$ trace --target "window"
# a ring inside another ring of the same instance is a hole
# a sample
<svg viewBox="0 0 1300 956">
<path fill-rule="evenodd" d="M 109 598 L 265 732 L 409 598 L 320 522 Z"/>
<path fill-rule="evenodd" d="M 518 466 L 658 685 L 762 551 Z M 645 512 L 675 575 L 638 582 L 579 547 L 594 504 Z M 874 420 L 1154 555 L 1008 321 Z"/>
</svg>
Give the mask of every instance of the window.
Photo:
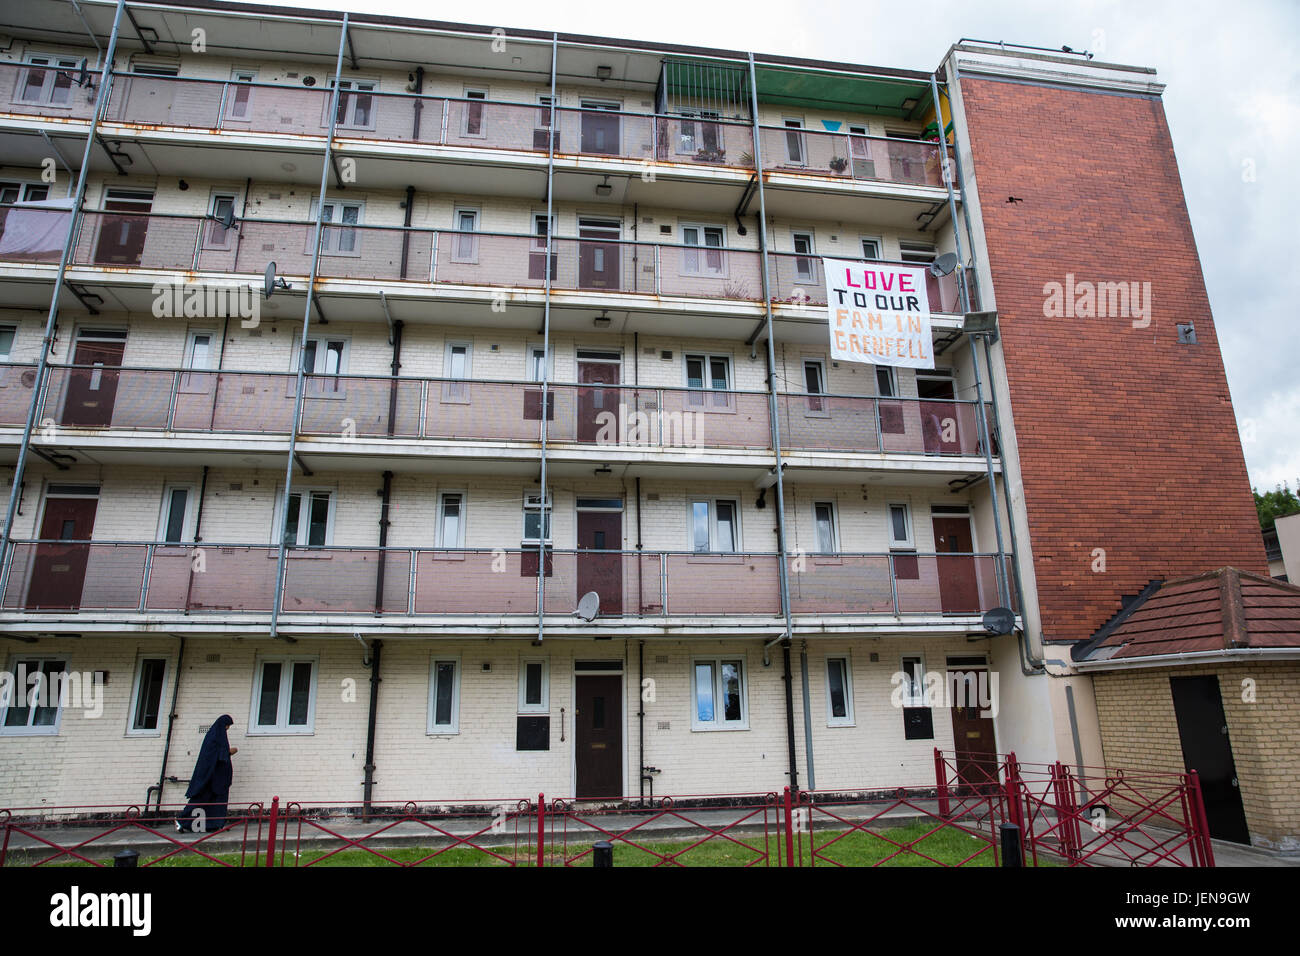
<svg viewBox="0 0 1300 956">
<path fill-rule="evenodd" d="M 339 376 L 346 371 L 347 341 L 343 339 L 309 338 L 302 352 L 302 370 L 307 377 L 305 392 L 316 397 L 342 394 L 345 386 Z M 297 383 L 288 382 L 285 388 L 292 389 Z"/>
<path fill-rule="evenodd" d="M 817 552 L 823 554 L 833 554 L 838 552 L 838 538 L 836 524 L 835 506 L 833 502 L 815 502 L 813 506 L 816 534 Z"/>
<path fill-rule="evenodd" d="M 935 246 L 929 243 L 909 241 L 900 241 L 900 257 L 901 261 L 910 263 L 927 264 L 934 262 L 937 254 Z"/>
<path fill-rule="evenodd" d="M 71 88 L 73 81 L 72 71 L 79 67 L 79 59 L 44 55 L 32 55 L 27 58 L 28 67 L 19 81 L 19 102 L 61 107 L 69 105 Z"/>
<path fill-rule="evenodd" d="M 456 658 L 432 659 L 430 667 L 430 684 L 427 729 L 428 734 L 458 734 L 458 721 L 460 682 L 460 661 Z"/>
<path fill-rule="evenodd" d="M 12 326 L 0 326 L 0 362 L 9 362 L 11 358 L 14 340 L 16 333 L 16 327 Z"/>
<path fill-rule="evenodd" d="M 861 238 L 862 254 L 863 258 L 869 260 L 879 260 L 882 256 L 882 244 L 880 239 L 876 238 Z"/>
<path fill-rule="evenodd" d="M 337 112 L 337 126 L 342 127 L 360 129 L 371 129 L 374 125 L 374 93 L 378 83 L 371 81 L 341 80 L 339 84 L 339 96 Z"/>
<path fill-rule="evenodd" d="M 462 136 L 481 137 L 485 136 L 484 125 L 484 102 L 488 97 L 488 90 L 466 89 L 464 94 L 466 98 Z"/>
<path fill-rule="evenodd" d="M 742 660 L 717 658 L 713 659 L 694 659 L 693 664 L 693 699 L 692 730 L 720 730 L 747 729 L 746 689 L 744 685 L 744 665 Z"/>
<path fill-rule="evenodd" d="M 918 655 L 911 655 L 901 658 L 901 672 L 903 679 L 901 688 L 904 707 L 926 707 L 925 688 L 925 672 L 923 658 Z"/>
<path fill-rule="evenodd" d="M 878 366 L 876 370 L 876 378 L 878 395 L 882 397 L 896 397 L 898 393 L 896 373 L 894 367 Z"/>
<path fill-rule="evenodd" d="M 461 492 L 446 492 L 441 494 L 439 503 L 437 543 L 439 547 L 453 549 L 464 547 L 465 516 L 465 495 Z"/>
<path fill-rule="evenodd" d="M 547 659 L 524 659 L 520 661 L 518 699 L 518 714 L 549 714 L 549 668 Z"/>
<path fill-rule="evenodd" d="M 785 119 L 783 124 L 786 129 L 786 145 L 789 163 L 793 165 L 804 165 L 805 161 L 804 136 L 801 131 L 803 127 L 802 120 L 798 119 Z"/>
<path fill-rule="evenodd" d="M 321 210 L 322 232 L 321 253 L 325 255 L 361 256 L 359 231 L 354 227 L 362 223 L 363 204 L 354 202 L 326 201 Z"/>
<path fill-rule="evenodd" d="M 811 258 L 815 255 L 813 232 L 792 232 L 793 246 L 796 258 L 794 262 L 796 279 L 800 281 L 809 282 L 815 281 L 817 276 L 815 259 Z"/>
<path fill-rule="evenodd" d="M 684 356 L 687 389 L 694 390 L 687 397 L 687 406 L 701 407 L 728 408 L 732 405 L 730 370 L 730 358 L 726 356 L 710 355 L 688 355 Z"/>
<path fill-rule="evenodd" d="M 160 718 L 166 671 L 166 660 L 162 658 L 141 658 L 137 666 L 127 733 L 133 735 L 157 735 L 160 730 Z"/>
<path fill-rule="evenodd" d="M 227 90 L 227 118 L 237 120 L 248 120 L 251 115 L 251 98 L 253 88 L 251 84 L 255 81 L 256 73 L 251 71 L 233 71 L 231 82 Z"/>
<path fill-rule="evenodd" d="M 530 382 L 541 382 L 548 367 L 546 350 L 544 346 L 530 346 L 527 351 L 527 357 L 526 380 Z"/>
<path fill-rule="evenodd" d="M 13 676 L 12 688 L 0 702 L 3 718 L 0 722 L 0 735 L 50 735 L 57 734 L 61 716 L 62 680 L 66 670 L 66 661 L 42 656 L 13 659 L 9 673 Z"/>
<path fill-rule="evenodd" d="M 6 205 L 21 202 L 39 202 L 47 199 L 49 194 L 48 184 L 6 182 L 0 184 L 0 204 Z"/>
<path fill-rule="evenodd" d="M 716 111 L 696 110 L 683 110 L 680 125 L 680 136 L 676 152 L 680 154 L 697 154 L 701 152 L 708 154 L 721 154 L 722 144 L 721 129 L 717 122 L 719 115 Z"/>
<path fill-rule="evenodd" d="M 479 210 L 458 208 L 454 211 L 453 218 L 455 234 L 452 238 L 451 260 L 456 262 L 473 263 L 478 262 L 478 239 L 477 235 L 479 220 Z"/>
<path fill-rule="evenodd" d="M 719 499 L 715 500 L 698 500 L 690 502 L 690 529 L 692 550 L 697 553 L 736 553 L 739 549 L 740 537 L 738 523 L 738 504 L 736 500 Z"/>
<path fill-rule="evenodd" d="M 914 545 L 913 524 L 909 505 L 900 503 L 890 503 L 887 507 L 891 555 L 891 560 L 895 578 L 899 580 L 919 580 L 919 564 Z"/>
<path fill-rule="evenodd" d="M 314 710 L 317 662 L 315 658 L 260 658 L 256 669 L 249 729 L 249 733 L 278 734 L 312 733 L 314 726 Z"/>
<path fill-rule="evenodd" d="M 160 541 L 170 544 L 179 544 L 192 538 L 194 487 L 189 485 L 167 485 L 164 489 L 162 508 L 158 533 Z"/>
<path fill-rule="evenodd" d="M 179 76 L 179 64 L 151 63 L 134 63 L 132 67 L 132 72 L 137 75 L 168 77 Z"/>
<path fill-rule="evenodd" d="M 549 231 L 546 213 L 534 214 L 533 238 L 529 250 L 529 280 L 545 281 L 544 266 L 546 255 L 548 233 L 554 235 L 555 219 L 551 218 Z M 558 252 L 553 242 L 550 260 L 550 279 L 554 282 L 558 277 Z"/>
<path fill-rule="evenodd" d="M 683 246 L 687 247 L 682 250 L 682 273 L 690 275 L 722 275 L 726 272 L 723 254 L 725 231 L 721 226 L 682 225 L 681 230 Z"/>
<path fill-rule="evenodd" d="M 849 125 L 850 141 L 850 154 L 852 162 L 852 174 L 855 179 L 876 179 L 875 166 L 872 156 L 872 146 L 871 141 L 868 137 L 869 131 L 865 125 Z"/>
<path fill-rule="evenodd" d="M 470 402 L 470 389 L 469 382 L 472 366 L 472 343 L 464 342 L 448 342 L 446 347 L 444 379 L 442 400 L 446 402 L 465 403 Z"/>
<path fill-rule="evenodd" d="M 544 506 L 540 495 L 525 495 L 523 506 L 523 546 L 535 546 L 540 545 L 543 534 L 547 544 L 551 541 L 551 502 L 549 494 Z"/>
<path fill-rule="evenodd" d="M 184 393 L 207 393 L 215 378 L 202 372 L 213 369 L 215 362 L 215 333 L 205 330 L 191 330 L 188 335 L 182 365 L 186 369 L 194 370 L 194 373 L 187 373 L 180 376 L 179 390 Z"/>
<path fill-rule="evenodd" d="M 827 410 L 825 399 L 821 397 L 825 392 L 825 374 L 824 365 L 821 360 L 804 360 L 804 380 L 805 390 L 808 396 L 808 412 L 823 413 Z"/>
<path fill-rule="evenodd" d="M 228 229 L 221 224 L 228 215 L 233 220 L 235 205 L 235 196 L 228 194 L 213 194 L 210 206 L 210 219 L 206 224 L 204 243 L 205 248 L 229 249 L 236 230 L 234 226 Z"/>
<path fill-rule="evenodd" d="M 848 656 L 827 657 L 827 722 L 829 726 L 850 726 L 854 725 L 851 673 Z"/>
<path fill-rule="evenodd" d="M 289 499 L 288 517 L 284 532 L 284 540 L 287 547 L 322 547 L 332 543 L 332 530 L 335 507 L 335 496 L 332 490 L 303 488 L 291 492 Z M 277 506 L 277 515 L 281 512 Z"/>
</svg>

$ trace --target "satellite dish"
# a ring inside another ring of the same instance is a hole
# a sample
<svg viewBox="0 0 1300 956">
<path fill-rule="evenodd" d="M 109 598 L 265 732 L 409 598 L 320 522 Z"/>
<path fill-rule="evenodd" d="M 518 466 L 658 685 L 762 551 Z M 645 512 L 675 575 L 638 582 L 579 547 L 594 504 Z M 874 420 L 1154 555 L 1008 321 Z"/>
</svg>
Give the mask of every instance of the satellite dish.
<svg viewBox="0 0 1300 956">
<path fill-rule="evenodd" d="M 88 69 L 88 58 L 82 57 L 78 64 L 78 77 L 77 81 L 78 85 L 84 88 L 90 84 Z"/>
<path fill-rule="evenodd" d="M 219 223 L 223 228 L 228 230 L 234 227 L 234 219 L 233 204 L 226 208 L 220 216 L 215 217 Z"/>
<path fill-rule="evenodd" d="M 272 260 L 267 266 L 264 275 L 264 298 L 269 299 L 273 294 L 276 289 L 285 290 L 292 288 L 289 282 L 276 276 L 277 264 Z"/>
<path fill-rule="evenodd" d="M 959 261 L 956 254 L 949 252 L 938 256 L 930 265 L 930 273 L 936 277 L 950 274 L 956 269 Z"/>
<path fill-rule="evenodd" d="M 1001 635 L 1010 634 L 1014 628 L 1015 616 L 1011 609 L 1003 607 L 997 607 L 985 613 L 982 621 L 984 629 L 991 635 Z"/>
<path fill-rule="evenodd" d="M 575 615 L 581 618 L 585 621 L 589 622 L 595 619 L 599 612 L 599 594 L 594 591 L 589 591 L 580 599 Z"/>
</svg>

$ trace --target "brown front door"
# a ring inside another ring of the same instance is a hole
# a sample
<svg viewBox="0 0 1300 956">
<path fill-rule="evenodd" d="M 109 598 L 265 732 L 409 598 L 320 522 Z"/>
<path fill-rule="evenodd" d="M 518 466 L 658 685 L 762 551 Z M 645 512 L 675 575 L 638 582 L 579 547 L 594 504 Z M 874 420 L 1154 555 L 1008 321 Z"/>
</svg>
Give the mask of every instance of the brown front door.
<svg viewBox="0 0 1300 956">
<path fill-rule="evenodd" d="M 43 543 L 37 545 L 28 589 L 26 607 L 30 609 L 71 609 L 79 607 L 88 563 L 90 545 L 98 499 L 49 497 L 46 501 L 39 537 Z"/>
<path fill-rule="evenodd" d="M 618 155 L 620 150 L 620 116 L 615 106 L 599 106 L 584 104 L 582 115 L 581 132 L 581 152 L 608 155 Z"/>
<path fill-rule="evenodd" d="M 947 676 L 954 691 L 953 705 L 951 709 L 958 783 L 964 793 L 994 793 L 998 784 L 998 766 L 994 723 L 991 716 L 980 716 L 989 710 L 980 699 L 980 687 L 984 688 L 984 697 L 989 697 L 987 670 L 983 665 L 977 667 L 950 663 Z"/>
<path fill-rule="evenodd" d="M 577 516 L 577 595 L 579 599 L 588 592 L 594 591 L 600 596 L 599 611 L 603 616 L 621 616 L 623 609 L 623 566 L 621 550 L 622 536 L 622 512 L 598 511 L 578 511 Z"/>
<path fill-rule="evenodd" d="M 95 263 L 105 265 L 140 265 L 148 227 L 148 214 L 151 210 L 152 198 L 146 194 L 136 196 L 106 199 L 104 205 L 106 213 L 102 214 L 99 234 L 95 255 Z"/>
<path fill-rule="evenodd" d="M 609 423 L 609 415 L 601 415 L 607 412 L 614 416 L 615 430 L 619 428 L 619 398 L 620 390 L 616 387 L 592 387 L 597 386 L 617 386 L 619 382 L 619 365 L 615 362 L 578 360 L 578 380 L 579 384 L 577 410 L 577 438 L 579 442 L 596 443 L 601 429 Z"/>
<path fill-rule="evenodd" d="M 579 287 L 583 289 L 618 290 L 620 286 L 619 228 L 615 225 L 579 224 Z"/>
<path fill-rule="evenodd" d="M 965 515 L 955 516 L 932 516 L 937 557 L 936 561 L 941 597 L 942 613 L 977 613 L 980 609 L 972 536 L 969 517 Z"/>
<path fill-rule="evenodd" d="M 958 415 L 952 379 L 931 379 L 918 376 L 917 383 L 925 453 L 930 454 L 959 454 L 962 449 L 960 421 Z"/>
<path fill-rule="evenodd" d="M 577 675 L 576 680 L 575 745 L 576 749 L 576 797 L 581 798 L 617 798 L 622 796 L 622 676 L 590 675 Z"/>
<path fill-rule="evenodd" d="M 122 365 L 125 343 L 120 341 L 77 341 L 72 364 L 79 367 L 70 370 L 61 421 L 63 425 L 86 427 L 111 427 L 119 374 L 118 369 Z"/>
</svg>

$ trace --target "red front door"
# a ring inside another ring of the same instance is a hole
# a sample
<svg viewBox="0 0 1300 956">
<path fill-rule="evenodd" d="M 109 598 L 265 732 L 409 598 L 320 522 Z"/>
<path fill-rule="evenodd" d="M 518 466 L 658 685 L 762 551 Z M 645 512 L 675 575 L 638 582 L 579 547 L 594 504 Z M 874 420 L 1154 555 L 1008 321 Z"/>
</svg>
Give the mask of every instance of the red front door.
<svg viewBox="0 0 1300 956">
<path fill-rule="evenodd" d="M 622 796 L 622 681 L 620 676 L 592 675 L 576 676 L 575 746 L 576 794 L 578 798 L 616 798 Z"/>
<path fill-rule="evenodd" d="M 96 498 L 71 498 L 49 497 L 46 502 L 39 537 L 43 543 L 37 545 L 28 589 L 26 605 L 27 609 L 70 609 L 79 607 L 84 584 L 97 505 Z"/>
<path fill-rule="evenodd" d="M 962 450 L 961 425 L 956 404 L 952 379 L 932 379 L 918 376 L 917 381 L 924 447 L 926 454 L 959 454 Z"/>
<path fill-rule="evenodd" d="M 951 708 L 957 780 L 963 794 L 991 794 L 998 790 L 998 763 L 994 722 L 986 705 L 992 701 L 981 700 L 981 693 L 986 699 L 990 693 L 986 668 L 950 664 L 946 677 L 954 691 L 960 695 Z"/>
<path fill-rule="evenodd" d="M 122 365 L 125 343 L 118 341 L 77 341 L 72 364 L 79 367 L 70 370 L 61 421 L 63 425 L 86 427 L 111 427 L 119 374 L 118 369 Z"/>
<path fill-rule="evenodd" d="M 579 511 L 577 515 L 577 550 L 582 553 L 577 554 L 577 598 L 592 591 L 600 596 L 599 612 L 604 616 L 620 616 L 623 610 L 622 517 L 621 512 Z"/>
<path fill-rule="evenodd" d="M 976 572 L 973 555 L 973 540 L 968 516 L 932 516 L 937 556 L 936 560 L 941 596 L 942 613 L 956 613 L 971 614 L 980 612 Z"/>
<path fill-rule="evenodd" d="M 577 427 L 577 441 L 587 443 L 596 443 L 599 439 L 601 430 L 614 425 L 614 444 L 619 440 L 619 400 L 620 390 L 616 387 L 591 387 L 596 385 L 617 386 L 619 382 L 619 365 L 615 362 L 579 360 L 578 365 L 578 380 L 581 386 L 578 390 Z"/>
<path fill-rule="evenodd" d="M 616 290 L 620 289 L 620 247 L 618 243 L 620 231 L 616 225 L 579 225 L 579 287 L 583 289 Z"/>
<path fill-rule="evenodd" d="M 107 214 L 102 214 L 98 240 L 95 255 L 95 263 L 103 265 L 140 265 L 148 227 L 148 214 L 151 210 L 152 198 L 145 194 L 128 198 L 109 198 L 103 203 Z"/>
</svg>

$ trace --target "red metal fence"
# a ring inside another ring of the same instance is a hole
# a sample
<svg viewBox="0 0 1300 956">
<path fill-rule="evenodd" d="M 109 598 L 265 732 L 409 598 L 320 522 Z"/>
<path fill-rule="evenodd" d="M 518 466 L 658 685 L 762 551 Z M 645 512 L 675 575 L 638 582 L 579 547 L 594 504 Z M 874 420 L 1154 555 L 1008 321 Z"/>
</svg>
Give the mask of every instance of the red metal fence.
<svg viewBox="0 0 1300 956">
<path fill-rule="evenodd" d="M 361 808 L 352 803 L 251 803 L 232 807 L 222 829 L 182 837 L 172 832 L 176 808 L 47 807 L 0 810 L 0 866 L 109 865 L 113 850 L 135 849 L 140 865 L 195 865 L 301 867 L 340 865 L 590 866 L 604 843 L 616 866 L 989 866 L 1012 865 L 1045 866 L 1215 866 L 1197 775 L 1019 763 L 1014 755 L 953 755 L 936 750 L 934 783 L 913 788 L 720 794 L 618 800 L 518 799 L 411 802 Z M 1008 824 L 1015 825 L 1021 853 L 1007 860 L 1001 835 Z"/>
</svg>

